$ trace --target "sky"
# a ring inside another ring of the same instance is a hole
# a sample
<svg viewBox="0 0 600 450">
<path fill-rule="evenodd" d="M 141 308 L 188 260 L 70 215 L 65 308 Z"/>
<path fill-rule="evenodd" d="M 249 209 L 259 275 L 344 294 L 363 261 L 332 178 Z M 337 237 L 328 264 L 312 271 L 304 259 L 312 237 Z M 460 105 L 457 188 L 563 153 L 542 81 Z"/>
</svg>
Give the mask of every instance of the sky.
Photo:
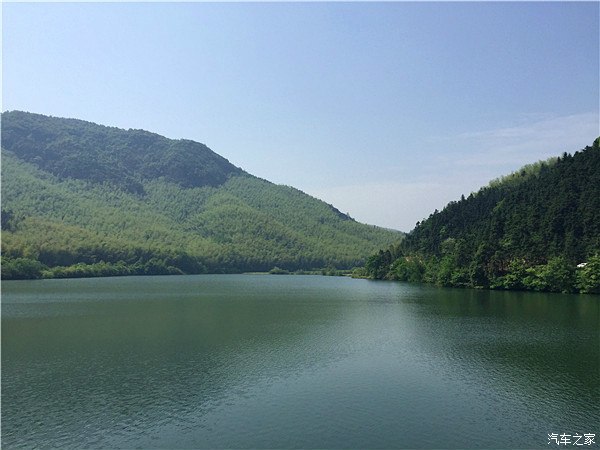
<svg viewBox="0 0 600 450">
<path fill-rule="evenodd" d="M 87 120 L 105 125 L 149 130 L 168 137 L 198 140 L 242 169 L 276 183 L 293 186 L 336 206 L 361 222 L 407 231 L 433 211 L 526 164 L 581 149 L 599 136 L 599 2 L 329 3 L 2 3 L 2 110 L 18 110 Z"/>
</svg>

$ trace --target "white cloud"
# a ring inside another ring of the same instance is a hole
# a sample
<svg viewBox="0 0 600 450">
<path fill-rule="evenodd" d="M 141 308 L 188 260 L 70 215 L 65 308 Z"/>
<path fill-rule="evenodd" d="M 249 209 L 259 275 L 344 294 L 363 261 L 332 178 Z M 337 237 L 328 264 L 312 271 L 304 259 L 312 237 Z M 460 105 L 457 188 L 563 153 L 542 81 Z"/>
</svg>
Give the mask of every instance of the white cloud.
<svg viewBox="0 0 600 450">
<path fill-rule="evenodd" d="M 465 150 L 466 155 L 455 160 L 455 166 L 483 166 L 489 168 L 493 166 L 510 166 L 515 170 L 524 165 L 553 156 L 557 156 L 565 152 L 572 153 L 590 144 L 600 134 L 599 115 L 594 112 L 559 117 L 547 118 L 511 127 L 506 127 L 482 131 L 464 133 L 454 137 L 448 138 L 448 143 L 459 151 Z"/>
</svg>

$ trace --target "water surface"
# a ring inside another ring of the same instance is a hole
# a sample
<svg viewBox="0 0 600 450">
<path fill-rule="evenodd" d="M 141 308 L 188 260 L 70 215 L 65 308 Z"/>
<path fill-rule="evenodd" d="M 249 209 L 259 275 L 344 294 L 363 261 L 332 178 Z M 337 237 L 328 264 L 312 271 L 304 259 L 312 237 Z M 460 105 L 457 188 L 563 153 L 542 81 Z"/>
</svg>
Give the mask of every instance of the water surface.
<svg viewBox="0 0 600 450">
<path fill-rule="evenodd" d="M 548 448 L 548 433 L 595 433 L 600 442 L 600 296 L 475 291 L 319 276 L 207 275 L 2 282 L 2 447 L 117 448 L 359 448 L 424 448 L 507 447 Z"/>
</svg>

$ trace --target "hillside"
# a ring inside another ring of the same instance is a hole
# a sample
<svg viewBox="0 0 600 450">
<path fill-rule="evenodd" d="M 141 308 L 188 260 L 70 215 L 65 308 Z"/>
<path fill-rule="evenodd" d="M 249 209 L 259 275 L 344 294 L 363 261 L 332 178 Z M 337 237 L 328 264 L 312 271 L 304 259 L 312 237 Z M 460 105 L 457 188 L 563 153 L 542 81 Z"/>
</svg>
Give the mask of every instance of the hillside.
<svg viewBox="0 0 600 450">
<path fill-rule="evenodd" d="M 18 278 L 107 275 L 265 271 L 277 266 L 287 270 L 311 269 L 327 267 L 348 268 L 363 264 L 368 254 L 401 238 L 401 233 L 358 223 L 332 206 L 290 187 L 277 185 L 248 174 L 202 144 L 187 140 L 173 140 L 141 130 L 124 130 L 72 119 L 65 119 L 15 111 L 2 113 L 2 275 L 3 279 Z"/>
<path fill-rule="evenodd" d="M 449 204 L 440 212 L 436 212 L 417 225 L 401 244 L 392 246 L 370 257 L 366 265 L 366 274 L 371 277 L 411 281 L 424 281 L 446 286 L 481 287 L 500 289 L 520 289 L 573 292 L 600 292 L 600 158 L 599 137 L 591 146 L 573 154 L 564 153 L 561 157 L 527 166 L 520 171 L 495 181 L 468 197 Z"/>
</svg>

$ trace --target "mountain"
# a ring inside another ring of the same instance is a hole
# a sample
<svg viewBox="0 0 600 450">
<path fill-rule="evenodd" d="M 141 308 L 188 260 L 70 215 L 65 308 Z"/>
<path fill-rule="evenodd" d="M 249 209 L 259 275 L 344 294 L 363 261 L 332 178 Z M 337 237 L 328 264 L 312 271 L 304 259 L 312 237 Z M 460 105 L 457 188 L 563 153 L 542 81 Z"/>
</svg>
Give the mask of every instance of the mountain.
<svg viewBox="0 0 600 450">
<path fill-rule="evenodd" d="M 560 157 L 530 165 L 515 173 L 495 181 L 468 197 L 448 204 L 441 212 L 436 211 L 414 228 L 401 243 L 380 251 L 368 259 L 364 274 L 370 277 L 420 282 L 424 281 L 446 286 L 477 287 L 500 289 L 518 289 L 567 292 L 600 292 L 600 150 L 598 137 L 592 145 L 572 155 L 565 153 Z"/>
<path fill-rule="evenodd" d="M 2 113 L 2 275 L 3 279 L 101 275 L 267 271 L 275 266 L 287 270 L 306 270 L 325 267 L 348 268 L 363 264 L 368 254 L 402 237 L 401 233 L 357 222 L 333 207 L 292 187 L 277 185 L 248 174 L 202 144 L 188 140 L 173 140 L 142 130 L 125 130 L 73 119 L 66 119 L 15 111 Z"/>
</svg>

